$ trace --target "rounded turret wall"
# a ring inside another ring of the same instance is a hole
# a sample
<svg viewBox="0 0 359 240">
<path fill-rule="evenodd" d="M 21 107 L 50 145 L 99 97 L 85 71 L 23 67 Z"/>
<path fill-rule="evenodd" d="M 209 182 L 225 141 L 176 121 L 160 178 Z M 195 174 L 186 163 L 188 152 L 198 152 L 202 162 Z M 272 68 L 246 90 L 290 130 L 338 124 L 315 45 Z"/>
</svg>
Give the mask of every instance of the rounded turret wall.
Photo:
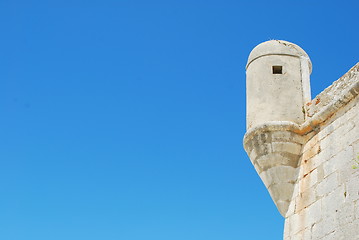
<svg viewBox="0 0 359 240">
<path fill-rule="evenodd" d="M 296 45 L 286 41 L 272 40 L 260 44 L 251 51 L 246 68 L 247 108 L 247 129 L 272 121 L 289 121 L 299 124 L 303 123 L 305 119 L 304 104 L 311 101 L 309 77 L 312 69 L 310 59 L 303 49 Z"/>
</svg>

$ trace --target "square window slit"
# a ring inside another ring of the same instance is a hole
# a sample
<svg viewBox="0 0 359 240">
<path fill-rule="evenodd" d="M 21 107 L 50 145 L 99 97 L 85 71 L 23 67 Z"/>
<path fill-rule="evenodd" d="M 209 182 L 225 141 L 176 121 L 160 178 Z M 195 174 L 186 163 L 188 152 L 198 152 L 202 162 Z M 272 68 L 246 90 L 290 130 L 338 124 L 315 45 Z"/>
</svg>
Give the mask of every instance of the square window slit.
<svg viewBox="0 0 359 240">
<path fill-rule="evenodd" d="M 273 74 L 282 74 L 282 66 L 272 66 L 272 70 Z"/>
</svg>

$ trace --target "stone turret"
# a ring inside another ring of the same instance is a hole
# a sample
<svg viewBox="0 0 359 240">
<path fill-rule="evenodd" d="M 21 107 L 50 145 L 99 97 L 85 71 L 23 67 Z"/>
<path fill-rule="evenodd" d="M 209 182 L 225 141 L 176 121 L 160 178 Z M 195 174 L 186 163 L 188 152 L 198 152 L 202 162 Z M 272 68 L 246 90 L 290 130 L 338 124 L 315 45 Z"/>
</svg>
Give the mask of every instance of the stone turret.
<svg viewBox="0 0 359 240">
<path fill-rule="evenodd" d="M 251 161 L 270 194 L 280 213 L 285 218 L 284 239 L 310 239 L 314 240 L 333 239 L 343 239 L 358 240 L 359 232 L 359 124 L 359 63 L 312 100 L 310 94 L 310 82 L 309 78 L 312 67 L 308 56 L 299 46 L 285 41 L 274 40 L 265 42 L 254 48 L 250 54 L 246 68 L 247 100 L 247 131 L 244 137 L 244 147 Z"/>
<path fill-rule="evenodd" d="M 299 124 L 304 122 L 305 115 L 303 111 L 304 103 L 311 101 L 309 77 L 312 69 L 311 62 L 307 54 L 298 46 L 289 42 L 276 40 L 272 40 L 260 44 L 251 51 L 246 68 L 247 86 L 247 130 L 264 123 L 271 121 L 290 121 Z"/>
<path fill-rule="evenodd" d="M 298 161 L 301 155 L 302 145 L 306 142 L 299 126 L 306 121 L 305 104 L 311 100 L 310 87 L 310 75 L 312 68 L 311 62 L 305 51 L 295 44 L 286 41 L 272 40 L 260 44 L 251 51 L 246 68 L 247 112 L 247 132 L 244 138 L 244 146 L 257 172 L 268 190 L 280 213 L 285 216 L 289 206 L 298 174 Z"/>
</svg>

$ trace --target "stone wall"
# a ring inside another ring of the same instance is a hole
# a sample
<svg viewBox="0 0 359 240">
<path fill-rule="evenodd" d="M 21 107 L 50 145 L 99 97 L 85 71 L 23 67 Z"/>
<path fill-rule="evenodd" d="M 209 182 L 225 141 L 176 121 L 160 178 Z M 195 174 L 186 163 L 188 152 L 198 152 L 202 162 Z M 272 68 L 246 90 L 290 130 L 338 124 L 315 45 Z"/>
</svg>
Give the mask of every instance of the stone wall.
<svg viewBox="0 0 359 240">
<path fill-rule="evenodd" d="M 302 129 L 310 128 L 306 134 L 308 141 L 303 145 L 302 154 L 299 160 L 298 178 L 293 191 L 292 199 L 285 217 L 284 240 L 290 240 L 304 239 L 327 240 L 359 240 L 359 167 L 355 160 L 359 154 L 359 99 L 358 95 L 359 77 L 358 71 L 359 65 L 357 64 L 350 71 L 306 105 L 307 123 L 303 124 Z"/>
<path fill-rule="evenodd" d="M 359 83 L 359 63 L 311 101 L 310 94 L 309 76 L 311 71 L 311 61 L 303 49 L 292 43 L 280 40 L 272 40 L 257 45 L 250 54 L 246 68 L 247 108 L 247 130 L 243 141 L 244 147 L 253 165 L 266 187 L 279 212 L 285 219 L 284 240 L 359 240 Z"/>
</svg>

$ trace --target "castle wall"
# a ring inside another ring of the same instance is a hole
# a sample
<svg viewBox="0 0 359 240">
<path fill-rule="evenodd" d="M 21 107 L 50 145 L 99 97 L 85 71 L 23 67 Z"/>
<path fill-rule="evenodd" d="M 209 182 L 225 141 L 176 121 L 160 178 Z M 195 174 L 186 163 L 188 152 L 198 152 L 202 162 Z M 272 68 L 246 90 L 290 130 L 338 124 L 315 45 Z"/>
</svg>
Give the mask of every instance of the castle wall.
<svg viewBox="0 0 359 240">
<path fill-rule="evenodd" d="M 359 240 L 359 63 L 312 100 L 310 100 L 310 84 L 311 62 L 308 55 L 298 46 L 290 42 L 279 40 L 272 40 L 257 45 L 250 53 L 247 64 L 247 131 L 243 140 L 244 147 L 253 165 L 266 187 L 279 212 L 285 219 L 284 240 Z"/>
<path fill-rule="evenodd" d="M 328 118 L 314 128 L 307 136 L 309 140 L 303 145 L 302 154 L 299 164 L 299 173 L 285 221 L 284 240 L 308 239 L 359 240 L 359 166 L 354 160 L 359 156 L 359 100 L 357 88 L 350 88 L 359 84 L 358 64 L 351 71 L 336 82 L 311 102 L 307 108 L 307 115 L 314 118 L 319 114 L 324 116 L 323 112 L 327 112 Z M 353 98 L 344 105 L 343 101 L 348 93 Z"/>
</svg>

